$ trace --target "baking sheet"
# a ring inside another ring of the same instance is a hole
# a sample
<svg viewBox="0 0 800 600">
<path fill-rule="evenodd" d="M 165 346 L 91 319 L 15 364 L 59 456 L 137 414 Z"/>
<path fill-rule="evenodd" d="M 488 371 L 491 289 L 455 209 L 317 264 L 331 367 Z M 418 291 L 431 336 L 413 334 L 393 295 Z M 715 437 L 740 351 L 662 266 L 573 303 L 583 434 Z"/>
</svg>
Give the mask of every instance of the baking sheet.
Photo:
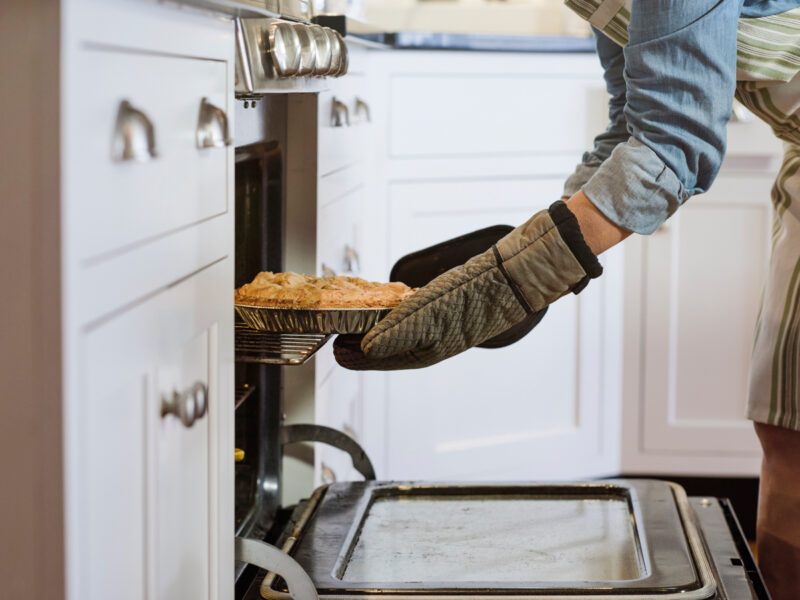
<svg viewBox="0 0 800 600">
<path fill-rule="evenodd" d="M 262 307 L 249 305 L 235 304 L 235 310 L 246 324 L 253 329 L 277 333 L 312 333 L 335 334 L 358 334 L 365 333 L 390 312 L 392 308 L 352 309 L 305 309 Z"/>
</svg>

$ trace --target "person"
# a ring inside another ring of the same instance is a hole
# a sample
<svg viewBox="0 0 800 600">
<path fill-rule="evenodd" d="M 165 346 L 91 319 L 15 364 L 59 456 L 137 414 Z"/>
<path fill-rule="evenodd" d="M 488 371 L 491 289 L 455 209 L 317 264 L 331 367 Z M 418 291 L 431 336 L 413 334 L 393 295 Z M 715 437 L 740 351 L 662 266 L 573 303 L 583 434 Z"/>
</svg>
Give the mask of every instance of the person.
<svg viewBox="0 0 800 600">
<path fill-rule="evenodd" d="M 777 137 L 785 142 L 785 157 L 772 192 L 775 219 L 772 254 L 756 330 L 749 382 L 747 417 L 753 420 L 764 451 L 757 523 L 757 550 L 764 578 L 774 600 L 800 599 L 800 295 L 800 1 L 790 0 L 566 0 L 566 4 L 592 24 L 609 95 L 609 124 L 565 183 L 564 197 L 507 235 L 488 251 L 439 276 L 402 303 L 355 345 L 343 338 L 336 339 L 334 353 L 341 365 L 354 369 L 402 369 L 429 366 L 487 340 L 535 312 L 542 317 L 548 305 L 569 292 L 578 293 L 603 270 L 596 256 L 631 235 L 652 233 L 693 195 L 710 189 L 725 154 L 725 132 L 735 98 L 770 125 Z"/>
</svg>

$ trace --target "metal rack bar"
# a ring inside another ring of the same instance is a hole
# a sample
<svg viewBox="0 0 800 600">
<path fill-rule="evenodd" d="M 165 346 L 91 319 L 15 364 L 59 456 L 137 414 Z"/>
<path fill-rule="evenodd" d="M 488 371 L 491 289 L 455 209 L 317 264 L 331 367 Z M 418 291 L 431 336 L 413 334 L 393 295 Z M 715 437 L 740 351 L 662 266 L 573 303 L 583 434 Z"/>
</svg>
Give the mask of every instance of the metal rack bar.
<svg viewBox="0 0 800 600">
<path fill-rule="evenodd" d="M 275 333 L 252 329 L 243 323 L 235 323 L 235 350 L 237 362 L 244 362 L 283 365 L 299 365 L 304 363 L 326 343 L 331 336 L 327 334 L 299 334 Z"/>
</svg>

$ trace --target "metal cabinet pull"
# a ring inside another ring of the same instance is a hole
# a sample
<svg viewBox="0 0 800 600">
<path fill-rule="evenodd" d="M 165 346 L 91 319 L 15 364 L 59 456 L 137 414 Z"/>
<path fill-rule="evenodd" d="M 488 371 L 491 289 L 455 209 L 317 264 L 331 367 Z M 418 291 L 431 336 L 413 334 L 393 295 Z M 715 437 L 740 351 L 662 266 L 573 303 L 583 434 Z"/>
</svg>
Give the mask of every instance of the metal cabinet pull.
<svg viewBox="0 0 800 600">
<path fill-rule="evenodd" d="M 225 147 L 231 145 L 232 141 L 229 136 L 228 121 L 225 111 L 209 102 L 205 96 L 201 101 L 196 136 L 196 146 L 200 149 Z"/>
<path fill-rule="evenodd" d="M 336 127 L 350 126 L 349 110 L 346 104 L 333 97 L 332 103 L 331 126 Z"/>
<path fill-rule="evenodd" d="M 132 106 L 128 100 L 123 100 L 119 106 L 113 135 L 111 155 L 113 160 L 119 162 L 136 161 L 141 162 L 150 160 L 157 157 L 154 125 L 144 112 Z"/>
<path fill-rule="evenodd" d="M 206 414 L 208 409 L 208 393 L 206 385 L 200 382 L 197 382 L 189 388 L 180 393 L 176 390 L 169 396 L 162 399 L 161 410 L 161 414 L 162 418 L 168 415 L 173 415 L 179 418 L 185 427 L 189 428 Z"/>
<path fill-rule="evenodd" d="M 290 556 L 276 547 L 259 540 L 250 538 L 236 537 L 234 547 L 236 560 L 254 565 L 267 571 L 276 573 L 284 579 L 289 590 L 288 594 L 273 590 L 267 590 L 270 599 L 317 600 L 318 596 L 315 585 L 301 565 Z"/>
<path fill-rule="evenodd" d="M 360 273 L 360 261 L 359 256 L 356 250 L 347 244 L 345 247 L 345 263 L 347 267 L 347 271 L 351 273 Z"/>
<path fill-rule="evenodd" d="M 355 99 L 355 114 L 358 118 L 362 113 L 364 116 L 364 118 L 367 123 L 371 123 L 371 111 L 369 106 L 367 102 L 357 96 Z"/>
<path fill-rule="evenodd" d="M 321 267 L 322 273 L 324 277 L 334 277 L 336 276 L 336 272 L 325 264 L 326 263 L 322 263 Z"/>
</svg>

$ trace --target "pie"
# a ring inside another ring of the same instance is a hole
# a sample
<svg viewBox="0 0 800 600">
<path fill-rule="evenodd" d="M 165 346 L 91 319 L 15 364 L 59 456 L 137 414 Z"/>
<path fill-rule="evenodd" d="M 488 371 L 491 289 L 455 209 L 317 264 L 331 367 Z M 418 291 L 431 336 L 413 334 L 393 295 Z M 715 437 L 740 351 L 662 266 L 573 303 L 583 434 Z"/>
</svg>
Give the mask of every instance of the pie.
<svg viewBox="0 0 800 600">
<path fill-rule="evenodd" d="M 400 282 L 386 283 L 370 282 L 360 278 L 344 276 L 318 277 L 290 272 L 275 273 L 267 271 L 259 273 L 252 282 L 237 289 L 235 293 L 235 303 L 240 304 L 269 307 L 290 308 L 318 308 L 322 309 L 365 308 L 392 308 L 417 291 Z"/>
</svg>

